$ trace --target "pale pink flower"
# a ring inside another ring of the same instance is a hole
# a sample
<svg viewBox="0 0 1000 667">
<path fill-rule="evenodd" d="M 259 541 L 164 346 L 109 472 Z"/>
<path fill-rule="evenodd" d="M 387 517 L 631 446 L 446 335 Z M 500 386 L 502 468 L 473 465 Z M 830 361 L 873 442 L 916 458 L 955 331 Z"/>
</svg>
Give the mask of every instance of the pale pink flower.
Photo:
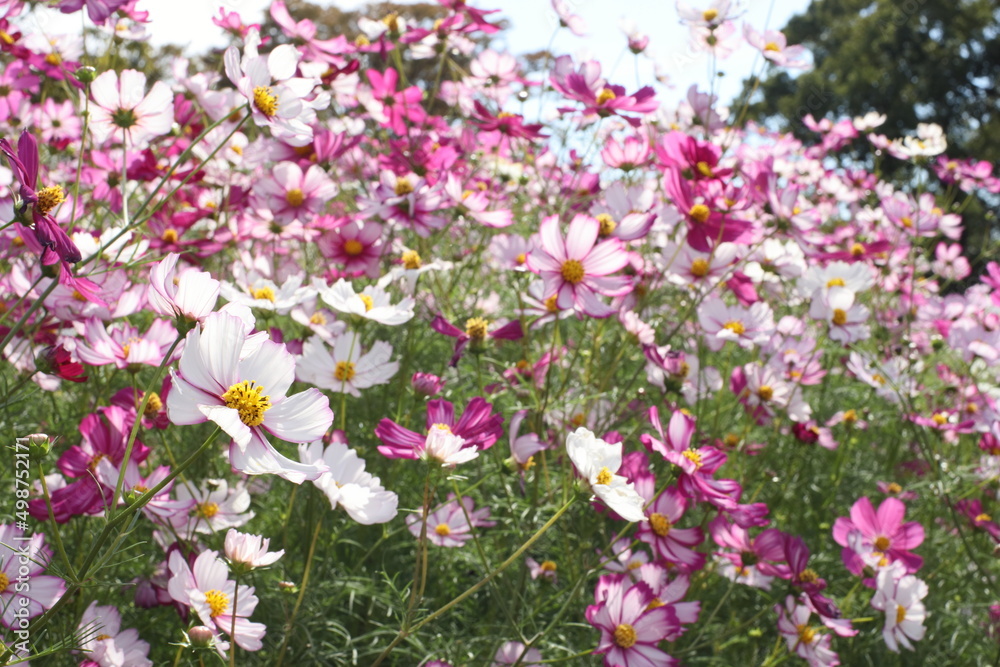
<svg viewBox="0 0 1000 667">
<path fill-rule="evenodd" d="M 79 648 L 85 655 L 84 665 L 96 665 L 100 667 L 152 667 L 153 663 L 148 658 L 149 644 L 139 638 L 138 630 L 132 629 L 121 630 L 121 615 L 117 608 L 111 605 L 99 606 L 95 600 L 85 610 L 78 625 L 78 631 L 80 638 Z"/>
<path fill-rule="evenodd" d="M 224 551 L 231 564 L 240 566 L 246 569 L 254 569 L 268 566 L 274 563 L 284 554 L 284 549 L 276 552 L 268 552 L 270 539 L 257 535 L 240 533 L 231 527 L 226 534 Z"/>
<path fill-rule="evenodd" d="M 286 224 L 296 221 L 309 222 L 322 211 L 326 204 L 336 196 L 338 188 L 319 165 L 312 165 L 304 174 L 298 163 L 287 161 L 279 163 L 271 169 L 271 177 L 255 181 L 253 192 L 260 206 L 269 210 L 277 224 Z"/>
<path fill-rule="evenodd" d="M 240 648 L 249 651 L 261 650 L 266 628 L 265 624 L 250 622 L 249 618 L 258 603 L 253 587 L 242 585 L 237 588 L 235 582 L 229 579 L 227 566 L 215 551 L 203 551 L 190 567 L 178 549 L 170 554 L 169 567 L 171 574 L 168 584 L 168 590 L 173 600 L 191 608 L 203 623 L 231 637 Z M 233 609 L 234 597 L 237 607 Z"/>
<path fill-rule="evenodd" d="M 855 295 L 851 290 L 844 287 L 832 287 L 824 294 L 817 292 L 814 297 L 810 307 L 810 316 L 818 320 L 826 321 L 829 326 L 829 339 L 846 344 L 868 339 L 870 331 L 867 322 L 870 313 L 866 307 L 855 301 Z"/>
<path fill-rule="evenodd" d="M 760 51 L 764 57 L 779 66 L 801 69 L 807 69 L 811 66 L 807 56 L 807 51 L 802 45 L 789 46 L 783 33 L 772 30 L 767 30 L 762 34 L 753 29 L 748 23 L 744 23 L 744 36 L 749 44 Z"/>
<path fill-rule="evenodd" d="M 628 255 L 621 240 L 611 237 L 599 242 L 600 222 L 588 215 L 575 215 L 564 238 L 560 231 L 558 216 L 553 215 L 544 219 L 540 225 L 539 244 L 530 254 L 527 261 L 528 268 L 544 279 L 544 298 L 557 297 L 556 305 L 561 309 L 573 307 L 591 317 L 602 318 L 613 314 L 616 310 L 602 302 L 597 295 L 622 296 L 631 290 L 631 280 L 626 276 L 609 276 L 628 265 Z"/>
<path fill-rule="evenodd" d="M 114 364 L 120 370 L 135 364 L 159 366 L 164 356 L 177 336 L 177 332 L 169 322 L 160 319 L 154 320 L 144 335 L 135 327 L 124 321 L 113 325 L 107 331 L 103 322 L 96 317 L 88 319 L 83 326 L 84 340 L 78 342 L 75 352 L 78 358 L 84 363 L 95 366 Z"/>
<path fill-rule="evenodd" d="M 472 498 L 463 496 L 461 504 L 455 498 L 455 494 L 448 494 L 448 502 L 429 514 L 427 518 L 426 537 L 433 544 L 445 547 L 460 547 L 472 537 L 472 528 L 495 526 L 495 522 L 489 520 L 490 510 L 487 506 L 476 510 Z M 422 526 L 421 516 L 410 514 L 406 520 L 407 528 L 416 537 L 420 537 Z"/>
<path fill-rule="evenodd" d="M 176 268 L 179 255 L 171 252 L 164 259 L 152 266 L 150 273 L 150 284 L 147 293 L 147 301 L 151 309 L 158 314 L 176 318 L 183 317 L 189 320 L 201 322 L 214 310 L 220 291 L 220 283 L 208 273 L 191 268 L 180 272 Z"/>
<path fill-rule="evenodd" d="M 178 533 L 190 536 L 195 533 L 212 534 L 231 528 L 242 526 L 254 517 L 254 512 L 249 510 L 251 497 L 242 482 L 230 489 L 227 481 L 222 479 L 207 479 L 198 487 L 188 484 L 180 484 L 175 491 L 179 502 L 188 504 L 191 510 L 188 514 L 174 516 L 172 523 Z"/>
<path fill-rule="evenodd" d="M 879 572 L 876 579 L 876 592 L 871 602 L 871 606 L 886 613 L 883 637 L 889 649 L 898 653 L 900 645 L 913 651 L 912 641 L 922 640 L 926 632 L 925 622 L 927 615 L 926 609 L 921 600 L 929 593 L 927 584 L 913 575 L 905 573 L 906 569 L 902 563 L 897 562 Z"/>
<path fill-rule="evenodd" d="M 112 70 L 105 71 L 94 80 L 90 88 L 94 103 L 90 108 L 89 128 L 97 143 L 103 143 L 110 137 L 124 133 L 128 147 L 144 147 L 150 139 L 169 133 L 174 123 L 173 108 L 173 95 L 168 85 L 161 81 L 155 83 L 149 93 L 145 94 L 146 74 L 130 69 L 122 71 L 120 75 Z"/>
<path fill-rule="evenodd" d="M 712 298 L 702 303 L 698 310 L 698 318 L 709 348 L 714 351 L 720 351 L 727 341 L 735 342 L 744 349 L 749 349 L 767 342 L 774 332 L 773 312 L 767 303 L 759 301 L 746 308 L 737 305 L 729 306 L 720 299 Z"/>
</svg>

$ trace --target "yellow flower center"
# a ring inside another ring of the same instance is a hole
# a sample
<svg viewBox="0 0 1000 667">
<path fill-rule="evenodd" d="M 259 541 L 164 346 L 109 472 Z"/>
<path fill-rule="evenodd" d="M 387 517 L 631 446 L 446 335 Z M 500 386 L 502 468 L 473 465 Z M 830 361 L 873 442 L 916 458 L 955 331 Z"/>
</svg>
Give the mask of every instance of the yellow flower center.
<svg viewBox="0 0 1000 667">
<path fill-rule="evenodd" d="M 711 211 L 705 204 L 694 204 L 688 212 L 688 216 L 697 223 L 705 223 L 709 218 Z"/>
<path fill-rule="evenodd" d="M 714 172 L 708 163 L 704 161 L 700 161 L 696 163 L 696 168 L 699 173 L 706 178 L 711 178 L 715 176 Z"/>
<path fill-rule="evenodd" d="M 845 286 L 845 282 L 843 278 L 835 277 L 827 281 L 826 286 L 828 288 L 836 286 L 841 286 L 841 287 Z"/>
<path fill-rule="evenodd" d="M 398 179 L 394 188 L 396 196 L 401 196 L 409 194 L 413 192 L 414 188 L 406 177 Z"/>
<path fill-rule="evenodd" d="M 726 446 L 732 448 L 737 446 L 740 442 L 740 438 L 737 434 L 729 433 L 725 435 L 723 441 Z"/>
<path fill-rule="evenodd" d="M 213 502 L 203 502 L 201 503 L 197 503 L 195 510 L 195 514 L 200 517 L 206 519 L 211 519 L 218 513 L 219 507 L 217 503 Z"/>
<path fill-rule="evenodd" d="M 887 493 L 891 495 L 897 495 L 902 491 L 902 487 L 898 483 L 892 482 L 887 485 Z"/>
<path fill-rule="evenodd" d="M 838 326 L 842 326 L 847 323 L 848 317 L 847 312 L 842 309 L 834 309 L 832 317 L 832 323 Z"/>
<path fill-rule="evenodd" d="M 557 294 L 555 294 L 545 299 L 544 304 L 547 311 L 551 313 L 555 313 L 559 311 L 557 303 Z"/>
<path fill-rule="evenodd" d="M 253 98 L 253 105 L 265 116 L 270 118 L 276 115 L 279 103 L 277 97 L 273 94 L 270 86 L 257 86 L 252 90 Z"/>
<path fill-rule="evenodd" d="M 172 228 L 168 228 L 164 230 L 161 236 L 161 240 L 167 243 L 177 243 L 179 236 L 178 231 Z"/>
<path fill-rule="evenodd" d="M 985 513 L 980 513 L 982 514 L 977 515 L 974 520 L 977 522 L 982 522 L 991 521 L 991 517 L 990 515 Z"/>
<path fill-rule="evenodd" d="M 339 361 L 336 365 L 334 375 L 337 380 L 343 382 L 352 380 L 356 373 L 354 363 L 346 361 Z"/>
<path fill-rule="evenodd" d="M 274 290 L 268 286 L 260 288 L 251 288 L 251 294 L 254 299 L 261 300 L 266 300 L 274 303 L 276 296 Z"/>
<path fill-rule="evenodd" d="M 686 458 L 694 464 L 696 468 L 700 468 L 702 464 L 702 458 L 700 453 L 696 450 L 691 449 L 687 449 L 681 454 Z"/>
<path fill-rule="evenodd" d="M 700 278 L 706 276 L 709 270 L 709 262 L 702 258 L 697 258 L 692 262 L 690 271 L 693 276 Z"/>
<path fill-rule="evenodd" d="M 714 21 L 718 16 L 718 11 L 715 9 L 708 9 L 703 12 L 703 20 L 709 23 Z"/>
<path fill-rule="evenodd" d="M 61 186 L 56 185 L 44 188 L 36 192 L 37 200 L 35 207 L 40 214 L 45 215 L 65 201 L 65 195 Z"/>
<path fill-rule="evenodd" d="M 742 322 L 733 320 L 724 324 L 723 328 L 732 332 L 737 335 L 741 335 L 745 333 L 745 327 Z"/>
<path fill-rule="evenodd" d="M 614 635 L 614 642 L 619 648 L 626 649 L 631 648 L 637 642 L 637 634 L 632 625 L 622 623 L 615 628 Z"/>
<path fill-rule="evenodd" d="M 884 377 L 880 374 L 877 373 L 872 376 L 872 378 L 877 384 L 882 385 L 886 384 L 887 381 L 885 377 Z"/>
<path fill-rule="evenodd" d="M 900 219 L 902 223 L 905 228 L 912 228 L 913 226 L 913 219 L 908 216 L 904 216 Z"/>
<path fill-rule="evenodd" d="M 157 393 L 150 391 L 144 412 L 145 416 L 154 416 L 162 410 L 163 406 L 162 400 Z"/>
<path fill-rule="evenodd" d="M 109 635 L 105 634 L 98 634 L 94 639 L 94 641 L 100 641 L 113 638 Z"/>
<path fill-rule="evenodd" d="M 897 605 L 896 614 L 896 623 L 899 624 L 903 622 L 906 616 L 906 608 L 901 605 Z"/>
<path fill-rule="evenodd" d="M 608 102 L 614 100 L 617 96 L 611 89 L 605 88 L 597 95 L 596 102 L 598 105 L 602 105 Z"/>
<path fill-rule="evenodd" d="M 13 45 L 15 41 L 13 37 L 8 33 L 6 31 L 0 30 L 0 41 L 2 41 L 8 45 Z"/>
<path fill-rule="evenodd" d="M 874 544 L 875 550 L 879 552 L 884 552 L 888 550 L 890 546 L 890 540 L 886 537 L 880 536 L 874 540 Z"/>
<path fill-rule="evenodd" d="M 474 317 L 467 320 L 466 325 L 466 334 L 473 340 L 482 340 L 487 336 L 488 322 L 486 319 L 478 317 Z"/>
<path fill-rule="evenodd" d="M 850 251 L 851 255 L 857 257 L 864 255 L 865 249 L 863 245 L 859 243 L 855 243 L 851 245 Z"/>
<path fill-rule="evenodd" d="M 940 413 L 935 413 L 932 417 L 932 419 L 937 426 L 941 426 L 947 423 L 948 419 L 947 415 Z"/>
<path fill-rule="evenodd" d="M 799 578 L 801 582 L 806 583 L 815 583 L 819 578 L 818 574 L 813 570 L 807 568 L 801 572 Z"/>
<path fill-rule="evenodd" d="M 321 326 L 327 324 L 327 320 L 325 316 L 319 312 L 315 312 L 309 319 L 310 324 Z"/>
<path fill-rule="evenodd" d="M 524 253 L 520 253 L 515 259 L 516 264 L 519 265 L 524 265 L 526 262 L 526 254 Z"/>
<path fill-rule="evenodd" d="M 557 564 L 553 561 L 547 560 L 540 563 L 540 569 L 544 572 L 555 572 L 557 569 Z"/>
<path fill-rule="evenodd" d="M 606 485 L 610 484 L 613 478 L 613 473 L 607 467 L 603 467 L 599 472 L 596 477 L 595 484 Z"/>
<path fill-rule="evenodd" d="M 362 47 L 366 47 L 371 45 L 370 41 L 365 34 L 359 34 L 354 41 L 355 46 Z"/>
<path fill-rule="evenodd" d="M 602 237 L 606 237 L 610 235 L 615 231 L 617 224 L 610 214 L 604 213 L 597 215 L 596 218 L 600 225 L 599 235 Z"/>
<path fill-rule="evenodd" d="M 796 626 L 796 631 L 800 642 L 806 644 L 811 644 L 815 637 L 816 631 L 806 624 L 801 624 Z"/>
<path fill-rule="evenodd" d="M 285 197 L 287 203 L 293 207 L 300 207 L 305 200 L 305 195 L 301 189 L 296 188 L 287 191 Z"/>
<path fill-rule="evenodd" d="M 264 388 L 251 381 L 243 381 L 229 387 L 227 391 L 221 397 L 227 407 L 237 410 L 241 421 L 247 426 L 256 427 L 263 423 L 265 412 L 272 407 L 269 396 L 262 394 Z"/>
<path fill-rule="evenodd" d="M 0 571 L 0 593 L 5 592 L 9 585 L 9 579 L 6 574 Z"/>
<path fill-rule="evenodd" d="M 763 401 L 770 401 L 773 397 L 774 392 L 772 387 L 768 385 L 761 385 L 757 392 L 758 397 Z"/>
<path fill-rule="evenodd" d="M 364 246 L 361 242 L 354 239 L 349 239 L 343 244 L 343 249 L 346 254 L 353 257 L 361 254 L 364 250 Z"/>
<path fill-rule="evenodd" d="M 205 592 L 206 603 L 210 606 L 210 614 L 212 618 L 222 615 L 230 605 L 229 600 L 227 595 L 218 590 L 215 589 Z"/>
<path fill-rule="evenodd" d="M 47 64 L 54 66 L 59 66 L 63 61 L 60 53 L 53 52 L 46 55 L 44 59 Z"/>
<path fill-rule="evenodd" d="M 370 311 L 373 307 L 373 298 L 366 294 L 361 294 L 357 297 L 364 303 L 366 312 Z"/>
<path fill-rule="evenodd" d="M 444 537 L 449 536 L 451 532 L 449 527 L 446 523 L 441 523 L 436 526 L 434 530 L 437 535 Z"/>
<path fill-rule="evenodd" d="M 852 424 L 856 422 L 858 418 L 857 412 L 853 409 L 849 409 L 843 413 L 843 421 L 848 424 Z"/>
<path fill-rule="evenodd" d="M 579 260 L 573 259 L 567 259 L 562 265 L 561 270 L 561 274 L 564 280 L 574 285 L 579 283 L 583 280 L 585 273 L 583 265 Z"/>
<path fill-rule="evenodd" d="M 421 256 L 415 251 L 411 250 L 408 250 L 403 252 L 401 257 L 403 262 L 404 268 L 409 270 L 418 269 L 422 266 Z"/>
<path fill-rule="evenodd" d="M 765 44 L 763 51 L 780 52 L 780 47 L 774 42 L 769 42 Z"/>
<path fill-rule="evenodd" d="M 666 517 L 659 513 L 653 513 L 649 518 L 650 525 L 654 533 L 660 537 L 665 537 L 669 534 L 671 527 L 671 523 Z"/>
</svg>

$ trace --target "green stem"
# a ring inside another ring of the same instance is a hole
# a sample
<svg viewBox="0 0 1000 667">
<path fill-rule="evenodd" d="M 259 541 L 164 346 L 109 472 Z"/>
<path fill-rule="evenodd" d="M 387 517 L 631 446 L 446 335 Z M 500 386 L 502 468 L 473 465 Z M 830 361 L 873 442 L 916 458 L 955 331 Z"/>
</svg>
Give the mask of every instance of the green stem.
<svg viewBox="0 0 1000 667">
<path fill-rule="evenodd" d="M 288 645 L 297 615 L 304 599 L 308 586 L 310 573 L 314 558 L 316 547 L 321 530 L 322 524 L 322 516 L 320 516 L 315 528 L 310 545 L 300 590 L 291 614 L 285 628 L 285 633 L 279 653 L 278 659 L 276 663 L 277 667 L 281 667 Z"/>
</svg>

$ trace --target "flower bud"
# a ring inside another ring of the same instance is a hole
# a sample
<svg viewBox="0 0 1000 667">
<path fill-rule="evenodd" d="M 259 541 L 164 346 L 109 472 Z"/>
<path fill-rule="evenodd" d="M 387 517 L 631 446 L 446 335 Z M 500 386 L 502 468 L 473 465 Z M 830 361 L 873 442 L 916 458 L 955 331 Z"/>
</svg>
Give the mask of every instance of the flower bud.
<svg viewBox="0 0 1000 667">
<path fill-rule="evenodd" d="M 96 78 L 97 74 L 95 68 L 88 66 L 82 66 L 77 69 L 75 73 L 77 80 L 84 84 L 91 84 Z"/>
<path fill-rule="evenodd" d="M 193 647 L 206 648 L 211 646 L 215 636 L 213 631 L 208 627 L 199 625 L 191 628 L 188 632 L 188 635 Z"/>
</svg>

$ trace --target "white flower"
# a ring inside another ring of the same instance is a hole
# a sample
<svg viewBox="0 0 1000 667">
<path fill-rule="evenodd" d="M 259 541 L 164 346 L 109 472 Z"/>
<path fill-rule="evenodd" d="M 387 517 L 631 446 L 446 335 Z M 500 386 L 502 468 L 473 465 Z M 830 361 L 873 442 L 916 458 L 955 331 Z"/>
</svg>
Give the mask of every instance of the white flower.
<svg viewBox="0 0 1000 667">
<path fill-rule="evenodd" d="M 909 136 L 894 140 L 889 150 L 899 157 L 905 158 L 910 157 L 931 157 L 943 153 L 947 148 L 947 142 L 941 126 L 931 123 L 919 123 L 917 127 L 917 137 Z"/>
<path fill-rule="evenodd" d="M 175 529 L 179 534 L 191 535 L 195 532 L 209 534 L 220 532 L 224 529 L 241 526 L 253 518 L 255 512 L 249 511 L 251 498 L 249 493 L 241 483 L 230 491 L 227 481 L 222 479 L 207 479 L 199 489 L 189 484 L 181 484 L 175 489 L 178 502 L 193 502 L 193 506 L 189 515 L 176 515 L 171 519 Z"/>
<path fill-rule="evenodd" d="M 355 333 L 349 333 L 336 338 L 331 351 L 322 341 L 312 337 L 303 345 L 303 353 L 296 366 L 298 379 L 319 387 L 360 397 L 360 389 L 386 383 L 398 372 L 399 364 L 390 360 L 392 353 L 392 346 L 382 341 L 376 342 L 367 354 L 363 354 L 360 339 Z"/>
<path fill-rule="evenodd" d="M 629 522 L 647 521 L 643 510 L 644 500 L 625 477 L 615 474 L 622 464 L 622 444 L 610 444 L 598 438 L 588 429 L 581 427 L 567 437 L 566 447 L 567 453 L 581 475 L 587 479 L 595 495 L 611 509 Z"/>
<path fill-rule="evenodd" d="M 360 294 L 356 293 L 350 283 L 341 279 L 331 287 L 327 287 L 321 280 L 314 279 L 313 286 L 318 292 L 323 301 L 335 310 L 355 315 L 391 326 L 402 324 L 410 320 L 414 315 L 414 300 L 408 297 L 403 299 L 396 305 L 391 304 L 390 295 L 380 286 L 369 286 L 364 288 Z"/>
<path fill-rule="evenodd" d="M 279 314 L 286 314 L 293 308 L 305 302 L 315 296 L 315 291 L 309 287 L 301 286 L 303 275 L 290 275 L 281 286 L 269 279 L 258 274 L 251 270 L 247 275 L 247 283 L 245 291 L 229 283 L 222 283 L 221 288 L 222 296 L 231 302 L 236 303 L 263 310 L 275 311 Z"/>
<path fill-rule="evenodd" d="M 899 644 L 910 650 L 914 650 L 910 640 L 919 641 L 924 637 L 926 630 L 923 624 L 927 616 L 924 604 L 919 601 L 928 595 L 928 585 L 914 575 L 904 574 L 906 568 L 898 561 L 879 572 L 876 579 L 876 592 L 870 605 L 886 614 L 883 636 L 888 648 L 899 653 Z"/>
<path fill-rule="evenodd" d="M 854 293 L 849 288 L 836 286 L 831 288 L 824 294 L 818 291 L 814 296 L 810 309 L 810 316 L 816 319 L 827 321 L 829 325 L 829 339 L 842 343 L 850 343 L 869 338 L 869 328 L 866 322 L 870 313 L 866 307 L 856 302 Z"/>
<path fill-rule="evenodd" d="M 147 292 L 147 300 L 151 309 L 159 314 L 171 317 L 181 316 L 194 321 L 203 321 L 214 310 L 220 291 L 220 283 L 208 273 L 191 268 L 179 273 L 175 270 L 179 255 L 175 253 L 171 253 L 151 268 L 149 288 Z"/>
<path fill-rule="evenodd" d="M 323 461 L 331 469 L 313 482 L 328 498 L 335 509 L 339 504 L 356 522 L 366 525 L 385 523 L 393 519 L 397 515 L 398 498 L 396 494 L 383 488 L 378 478 L 365 471 L 365 462 L 359 458 L 356 452 L 343 442 L 333 442 L 324 450 L 322 440 L 311 443 L 299 445 L 299 459 L 308 464 Z"/>
<path fill-rule="evenodd" d="M 420 452 L 420 459 L 438 461 L 445 467 L 453 467 L 458 464 L 470 461 L 478 457 L 480 451 L 476 446 L 464 447 L 466 441 L 461 436 L 455 435 L 447 425 L 436 423 L 429 428 L 424 445 Z"/>
</svg>

